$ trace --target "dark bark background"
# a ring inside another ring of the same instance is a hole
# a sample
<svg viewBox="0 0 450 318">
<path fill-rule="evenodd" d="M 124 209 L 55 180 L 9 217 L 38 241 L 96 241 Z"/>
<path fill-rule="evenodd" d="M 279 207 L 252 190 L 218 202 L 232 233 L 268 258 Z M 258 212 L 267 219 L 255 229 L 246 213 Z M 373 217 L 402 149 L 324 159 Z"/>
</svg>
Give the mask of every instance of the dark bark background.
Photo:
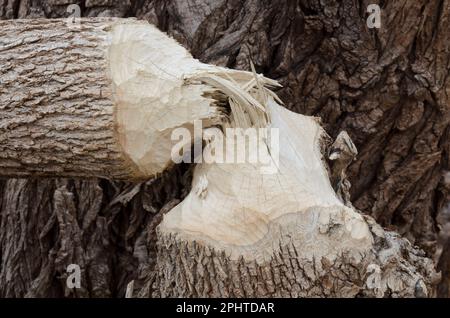
<svg viewBox="0 0 450 318">
<path fill-rule="evenodd" d="M 450 169 L 450 21 L 450 0 L 359 0 L 304 0 L 290 1 L 248 0 L 152 0 L 140 1 L 88 0 L 82 1 L 60 0 L 0 0 L 0 19 L 66 17 L 68 3 L 80 4 L 82 16 L 103 16 L 136 17 L 147 20 L 173 36 L 202 61 L 247 70 L 251 59 L 259 72 L 280 81 L 284 86 L 278 93 L 289 109 L 305 114 L 320 116 L 329 134 L 334 137 L 342 130 L 347 130 L 359 149 L 358 159 L 349 168 L 353 204 L 364 213 L 374 216 L 381 225 L 397 231 L 425 250 L 436 262 L 444 275 L 437 294 L 444 297 L 450 296 L 450 175 L 444 173 Z M 145 280 L 151 270 L 154 245 L 154 228 L 161 216 L 182 199 L 189 187 L 190 169 L 182 165 L 159 179 L 140 184 L 115 183 L 104 180 L 0 180 L 0 297 L 40 296 L 45 297 L 123 297 L 127 282 Z M 65 288 L 66 268 L 72 262 L 82 267 L 82 288 L 74 291 Z M 375 2 L 382 8 L 381 29 L 368 29 L 366 7 Z"/>
</svg>

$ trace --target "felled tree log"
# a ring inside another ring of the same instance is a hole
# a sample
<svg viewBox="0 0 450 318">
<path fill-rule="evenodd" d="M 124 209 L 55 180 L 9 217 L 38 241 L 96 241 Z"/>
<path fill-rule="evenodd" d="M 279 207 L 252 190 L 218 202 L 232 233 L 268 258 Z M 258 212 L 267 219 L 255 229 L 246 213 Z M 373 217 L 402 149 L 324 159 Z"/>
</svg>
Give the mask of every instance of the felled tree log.
<svg viewBox="0 0 450 318">
<path fill-rule="evenodd" d="M 175 127 L 192 124 L 193 120 L 213 120 L 217 115 L 211 101 L 204 96 L 210 87 L 196 84 L 182 86 L 183 80 L 182 76 L 201 64 L 191 58 L 183 48 L 146 23 L 109 20 L 105 19 L 84 20 L 80 31 L 69 28 L 65 20 L 21 20 L 0 22 L 0 61 L 1 67 L 0 106 L 0 159 L 1 175 L 10 177 L 57 176 L 100 177 L 129 180 L 147 178 L 163 171 L 170 163 L 170 134 Z"/>
<path fill-rule="evenodd" d="M 174 41 L 148 24 L 131 20 L 83 20 L 81 32 L 60 30 L 64 21 L 33 21 L 1 22 L 3 35 L 16 32 L 17 36 L 1 38 L 6 64 L 16 55 L 32 62 L 17 69 L 6 68 L 1 104 L 2 154 L 0 165 L 3 176 L 93 176 L 132 180 L 153 176 L 166 170 L 172 164 L 170 134 L 176 127 L 193 130 L 194 120 L 203 120 L 205 128 L 215 126 L 226 140 L 229 136 L 226 128 L 274 128 L 280 131 L 280 145 L 274 145 L 263 138 L 257 139 L 276 169 L 263 175 L 261 163 L 227 164 L 211 163 L 196 165 L 191 194 L 166 214 L 157 231 L 158 248 L 153 275 L 139 294 L 155 297 L 274 296 L 400 296 L 423 297 L 432 295 L 436 277 L 431 261 L 404 240 L 384 231 L 373 222 L 339 200 L 331 185 L 322 152 L 325 132 L 313 118 L 292 113 L 278 104 L 279 99 L 268 89 L 278 83 L 253 72 L 235 71 L 200 63 Z M 26 92 L 16 100 L 7 99 L 9 92 L 17 93 Z"/>
</svg>

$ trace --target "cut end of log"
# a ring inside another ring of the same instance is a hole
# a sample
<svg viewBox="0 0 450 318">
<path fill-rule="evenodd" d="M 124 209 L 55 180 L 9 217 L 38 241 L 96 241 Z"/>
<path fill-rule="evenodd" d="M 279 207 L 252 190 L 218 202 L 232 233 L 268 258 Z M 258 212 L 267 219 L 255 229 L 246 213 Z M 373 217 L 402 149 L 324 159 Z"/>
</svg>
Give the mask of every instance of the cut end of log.
<svg viewBox="0 0 450 318">
<path fill-rule="evenodd" d="M 111 44 L 108 54 L 111 78 L 114 90 L 114 97 L 116 105 L 116 117 L 118 128 L 118 138 L 123 149 L 126 154 L 138 168 L 142 176 L 152 176 L 165 170 L 171 163 L 171 150 L 173 143 L 171 136 L 174 129 L 178 127 L 192 128 L 194 120 L 210 120 L 216 116 L 210 100 L 204 97 L 205 93 L 210 88 L 203 85 L 184 85 L 184 77 L 200 69 L 203 65 L 196 60 L 182 47 L 175 41 L 151 25 L 144 22 L 134 21 L 130 23 L 118 23 L 112 26 L 111 33 Z"/>
<path fill-rule="evenodd" d="M 266 86 L 280 86 L 277 82 L 250 72 L 231 70 L 202 63 L 195 59 L 176 41 L 146 22 L 121 20 L 111 27 L 111 44 L 108 51 L 108 58 L 116 108 L 116 119 L 120 144 L 127 157 L 136 165 L 141 175 L 149 177 L 160 173 L 173 163 L 171 152 L 174 144 L 171 136 L 176 128 L 187 128 L 193 135 L 194 121 L 201 121 L 204 129 L 211 126 L 234 127 L 266 126 L 268 120 L 262 96 L 254 96 L 255 91 L 275 96 Z"/>
</svg>

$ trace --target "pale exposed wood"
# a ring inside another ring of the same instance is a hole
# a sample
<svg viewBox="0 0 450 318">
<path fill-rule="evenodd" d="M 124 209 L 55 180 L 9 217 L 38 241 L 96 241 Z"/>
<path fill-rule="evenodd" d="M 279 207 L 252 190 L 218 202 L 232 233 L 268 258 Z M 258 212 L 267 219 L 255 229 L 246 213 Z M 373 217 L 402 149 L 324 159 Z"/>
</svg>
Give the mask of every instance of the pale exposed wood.
<svg viewBox="0 0 450 318">
<path fill-rule="evenodd" d="M 292 242 L 304 248 L 298 250 L 303 257 L 321 257 L 330 253 L 338 253 L 341 249 L 366 250 L 372 246 L 372 238 L 365 222 L 361 216 L 343 205 L 339 200 L 331 186 L 320 151 L 320 143 L 325 133 L 313 118 L 293 113 L 276 104 L 272 98 L 267 103 L 271 120 L 270 128 L 278 129 L 280 140 L 275 140 L 276 144 L 260 142 L 268 148 L 252 149 L 247 145 L 248 152 L 266 151 L 266 156 L 273 160 L 272 165 L 273 170 L 269 170 L 270 163 L 239 163 L 205 164 L 198 165 L 195 170 L 192 191 L 182 203 L 166 215 L 160 227 L 163 232 L 177 233 L 183 240 L 190 239 L 206 243 L 223 250 L 234 259 L 241 257 L 254 260 L 263 261 L 271 258 L 279 247 L 284 236 L 291 236 Z M 332 228 L 332 237 L 320 234 L 327 231 Z"/>
</svg>

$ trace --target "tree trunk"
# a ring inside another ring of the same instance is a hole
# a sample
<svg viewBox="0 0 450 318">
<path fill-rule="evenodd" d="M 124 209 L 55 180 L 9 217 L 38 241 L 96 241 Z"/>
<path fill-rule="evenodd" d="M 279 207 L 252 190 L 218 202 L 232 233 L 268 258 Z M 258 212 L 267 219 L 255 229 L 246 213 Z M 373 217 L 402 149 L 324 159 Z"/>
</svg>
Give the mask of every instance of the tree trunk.
<svg viewBox="0 0 450 318">
<path fill-rule="evenodd" d="M 105 6 L 103 1 L 80 1 L 83 16 L 136 16 L 149 20 L 176 37 L 203 61 L 248 70 L 248 57 L 252 58 L 258 70 L 281 81 L 284 86 L 279 93 L 289 108 L 299 112 L 321 116 L 333 138 L 342 128 L 349 132 L 360 152 L 348 173 L 352 183 L 352 198 L 357 208 L 373 216 L 385 226 L 391 226 L 433 255 L 441 218 L 447 198 L 441 178 L 442 172 L 449 169 L 448 86 L 448 15 L 450 10 L 448 1 L 388 1 L 382 7 L 382 26 L 380 30 L 368 30 L 365 25 L 367 3 L 348 1 L 321 4 L 317 1 L 280 2 L 275 4 L 263 1 L 198 1 L 196 6 L 185 6 L 184 2 L 148 1 Z M 163 179 L 154 180 L 137 186 L 101 181 L 42 180 L 38 181 L 10 180 L 0 181 L 1 227 L 0 247 L 2 258 L 0 269 L 0 294 L 11 296 L 35 295 L 48 296 L 63 296 L 66 273 L 59 256 L 81 264 L 88 282 L 84 295 L 123 295 L 128 281 L 138 277 L 145 278 L 153 265 L 154 241 L 154 226 L 160 218 L 143 212 L 159 213 L 172 206 L 186 195 L 187 191 L 177 180 L 185 172 L 184 185 L 188 185 L 190 172 L 181 167 Z M 66 3 L 9 0 L 0 4 L 0 16 L 4 18 L 31 17 L 61 17 L 66 15 Z M 62 244 L 69 228 L 82 234 L 76 247 Z M 75 216 L 56 222 L 56 215 L 65 211 Z M 448 261 L 441 259 L 440 266 L 448 266 Z"/>
</svg>

